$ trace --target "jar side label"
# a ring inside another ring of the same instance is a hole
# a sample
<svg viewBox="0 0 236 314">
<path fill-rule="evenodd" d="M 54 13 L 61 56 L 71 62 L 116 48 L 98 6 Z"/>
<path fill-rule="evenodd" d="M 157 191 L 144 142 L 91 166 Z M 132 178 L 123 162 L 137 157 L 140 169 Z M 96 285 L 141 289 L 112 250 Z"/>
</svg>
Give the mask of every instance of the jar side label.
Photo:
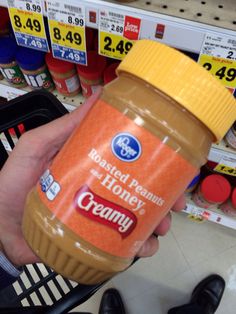
<svg viewBox="0 0 236 314">
<path fill-rule="evenodd" d="M 64 224 L 80 237 L 89 243 L 106 252 L 116 256 L 125 257 L 133 257 L 174 203 L 187 186 L 189 182 L 197 173 L 197 169 L 166 144 L 143 128 L 103 101 L 99 100 L 94 106 L 55 159 L 50 167 L 41 178 L 37 188 L 41 200 L 50 211 Z"/>
<path fill-rule="evenodd" d="M 53 80 L 59 92 L 67 94 L 73 93 L 80 90 L 80 85 L 79 80 L 76 74 L 73 74 L 69 77 L 65 78 L 61 78 L 53 76 Z"/>
<path fill-rule="evenodd" d="M 51 90 L 54 88 L 54 84 L 51 78 L 49 71 L 48 71 L 45 66 L 42 70 L 38 71 L 37 70 L 35 74 L 31 73 L 29 74 L 24 73 L 24 76 L 26 81 L 28 85 L 34 89 L 44 88 L 45 89 L 50 91 Z"/>
<path fill-rule="evenodd" d="M 1 70 L 2 74 L 6 80 L 10 83 L 20 87 L 26 86 L 26 83 L 23 74 L 20 69 L 18 65 L 13 65 L 9 67 L 2 67 Z"/>
</svg>

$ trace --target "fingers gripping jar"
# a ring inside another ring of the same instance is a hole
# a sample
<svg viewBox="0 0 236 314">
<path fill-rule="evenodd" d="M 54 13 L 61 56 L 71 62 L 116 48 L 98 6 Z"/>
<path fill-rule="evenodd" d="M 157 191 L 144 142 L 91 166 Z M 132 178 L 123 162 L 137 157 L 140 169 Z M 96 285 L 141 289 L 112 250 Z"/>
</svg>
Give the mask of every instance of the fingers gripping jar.
<svg viewBox="0 0 236 314">
<path fill-rule="evenodd" d="M 26 239 L 33 250 L 43 261 L 57 272 L 80 283 L 91 284 L 100 282 L 127 268 L 142 245 L 165 215 L 205 162 L 212 142 L 221 139 L 236 117 L 236 108 L 235 101 L 231 94 L 206 71 L 190 59 L 173 49 L 156 42 L 142 40 L 137 42 L 118 68 L 118 78 L 105 86 L 99 100 L 95 104 L 56 157 L 50 168 L 46 170 L 37 186 L 28 196 L 23 221 L 23 231 Z"/>
</svg>

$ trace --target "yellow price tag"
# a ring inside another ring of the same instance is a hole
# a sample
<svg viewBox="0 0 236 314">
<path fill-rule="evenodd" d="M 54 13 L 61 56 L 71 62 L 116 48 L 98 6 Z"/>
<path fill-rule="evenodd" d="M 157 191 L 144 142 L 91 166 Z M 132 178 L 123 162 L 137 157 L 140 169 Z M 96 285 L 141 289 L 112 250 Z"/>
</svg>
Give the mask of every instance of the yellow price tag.
<svg viewBox="0 0 236 314">
<path fill-rule="evenodd" d="M 100 31 L 99 36 L 99 52 L 103 55 L 113 58 L 117 59 L 122 60 L 133 46 L 134 41 L 130 40 L 127 39 L 122 36 L 110 33 Z"/>
<path fill-rule="evenodd" d="M 236 61 L 230 59 L 220 58 L 204 54 L 200 56 L 198 63 L 202 65 L 203 67 L 209 71 L 220 81 L 226 86 L 228 87 L 235 88 L 236 86 Z"/>
<path fill-rule="evenodd" d="M 218 164 L 214 169 L 215 171 L 225 174 L 233 176 L 236 176 L 236 169 L 226 165 L 222 164 Z"/>
<path fill-rule="evenodd" d="M 43 38 L 46 36 L 44 27 L 43 18 L 42 14 L 35 12 L 29 12 L 20 10 L 16 8 L 9 8 L 9 12 L 14 32 L 17 32 L 22 33 L 36 37 L 40 37 Z"/>
<path fill-rule="evenodd" d="M 52 43 L 58 45 L 82 51 L 86 51 L 85 34 L 85 28 L 83 27 L 68 24 L 64 23 L 54 20 L 49 20 L 50 31 L 50 35 Z"/>
</svg>

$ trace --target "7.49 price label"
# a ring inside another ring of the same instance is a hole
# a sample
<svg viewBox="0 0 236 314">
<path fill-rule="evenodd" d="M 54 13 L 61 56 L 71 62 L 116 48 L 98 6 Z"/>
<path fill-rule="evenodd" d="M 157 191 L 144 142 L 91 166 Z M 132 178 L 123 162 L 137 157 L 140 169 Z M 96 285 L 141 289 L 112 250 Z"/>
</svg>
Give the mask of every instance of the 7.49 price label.
<svg viewBox="0 0 236 314">
<path fill-rule="evenodd" d="M 121 12 L 113 12 L 109 10 L 101 10 L 99 13 L 99 53 L 105 56 L 117 59 L 122 60 L 132 47 L 135 41 L 139 39 L 140 30 L 141 26 L 141 20 L 135 17 L 127 16 Z"/>
<path fill-rule="evenodd" d="M 25 47 L 32 48 L 43 51 L 48 51 L 48 45 L 45 30 L 43 18 L 41 0 L 33 0 L 29 1 L 23 0 L 12 1 L 8 0 L 9 8 L 9 13 L 12 25 L 15 35 L 18 44 Z"/>
<path fill-rule="evenodd" d="M 212 74 L 227 87 L 235 88 L 236 86 L 236 61 L 230 59 L 226 59 L 207 55 L 201 55 L 198 62 L 200 64 L 207 70 Z"/>
<path fill-rule="evenodd" d="M 72 6 L 67 4 L 66 1 L 57 2 L 53 1 L 48 1 L 47 3 L 49 24 L 50 36 L 52 45 L 52 49 L 54 57 L 68 61 L 80 64 L 86 65 L 87 61 L 86 47 L 85 28 L 85 11 L 84 7 L 80 6 Z"/>
</svg>

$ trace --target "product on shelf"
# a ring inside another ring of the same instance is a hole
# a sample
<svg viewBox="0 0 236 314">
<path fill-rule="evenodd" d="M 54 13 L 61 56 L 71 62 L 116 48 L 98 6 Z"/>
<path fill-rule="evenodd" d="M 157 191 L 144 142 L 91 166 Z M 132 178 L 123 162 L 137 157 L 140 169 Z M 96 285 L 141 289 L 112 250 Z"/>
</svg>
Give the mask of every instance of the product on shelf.
<svg viewBox="0 0 236 314">
<path fill-rule="evenodd" d="M 218 207 L 227 215 L 232 217 L 236 217 L 236 188 L 234 188 L 232 192 L 231 197 L 225 202 Z"/>
<path fill-rule="evenodd" d="M 46 63 L 51 75 L 56 87 L 57 91 L 61 94 L 68 97 L 72 97 L 76 95 L 80 92 L 80 83 L 77 74 L 76 68 L 74 64 L 72 63 L 60 60 L 53 57 L 52 53 L 47 53 L 46 56 Z"/>
<path fill-rule="evenodd" d="M 77 71 L 79 76 L 83 94 L 84 97 L 88 97 L 92 95 L 97 89 L 97 87 L 103 85 L 103 73 L 106 66 L 106 58 L 100 55 L 95 51 L 88 51 L 87 56 L 87 66 L 81 65 L 77 65 Z"/>
<path fill-rule="evenodd" d="M 154 41 L 139 40 L 117 68 L 118 78 L 105 86 L 99 98 L 89 111 L 68 141 L 42 176 L 39 184 L 29 194 L 24 212 L 23 225 L 24 235 L 30 246 L 42 260 L 57 272 L 80 283 L 91 284 L 98 283 L 127 268 L 130 264 L 144 242 L 152 233 L 194 176 L 198 173 L 200 168 L 206 161 L 212 141 L 216 141 L 223 137 L 236 117 L 236 109 L 235 100 L 225 87 L 203 68 L 189 58 L 173 49 Z M 89 75 L 92 69 L 90 64 Z"/>
<path fill-rule="evenodd" d="M 215 174 L 208 176 L 204 179 L 202 181 L 199 186 L 199 187 L 195 193 L 194 193 L 192 198 L 196 205 L 203 208 L 208 209 L 213 208 L 217 205 L 224 203 L 229 197 L 231 192 L 231 186 L 229 182 L 226 178 L 221 175 Z"/>
<path fill-rule="evenodd" d="M 10 19 L 8 11 L 8 9 L 3 7 L 0 7 L 0 37 L 8 35 L 10 31 Z"/>
<path fill-rule="evenodd" d="M 87 51 L 95 49 L 94 48 L 94 30 L 91 28 L 86 27 L 85 31 L 86 41 L 86 49 Z"/>
<path fill-rule="evenodd" d="M 185 193 L 189 194 L 193 192 L 196 188 L 200 180 L 200 172 L 199 174 L 194 177 L 194 178 L 190 183 L 185 191 Z"/>
<path fill-rule="evenodd" d="M 40 51 L 28 48 L 19 47 L 16 54 L 16 60 L 20 67 L 24 75 L 25 79 L 27 83 L 32 89 L 36 89 L 43 88 L 49 91 L 53 91 L 55 87 L 50 74 L 45 63 L 45 53 Z"/>
<path fill-rule="evenodd" d="M 19 88 L 27 86 L 27 84 L 21 71 L 15 59 L 18 47 L 17 44 L 13 38 L 7 37 L 2 37 L 4 38 L 0 38 L 0 66 L 1 72 L 5 79 L 12 85 Z"/>
<path fill-rule="evenodd" d="M 117 62 L 110 64 L 105 70 L 103 75 L 104 83 L 105 85 L 112 81 L 117 77 L 116 70 L 120 63 L 121 62 Z"/>
<path fill-rule="evenodd" d="M 236 149 L 236 123 L 235 121 L 233 125 L 227 133 L 225 137 L 225 141 L 231 148 Z"/>
</svg>

